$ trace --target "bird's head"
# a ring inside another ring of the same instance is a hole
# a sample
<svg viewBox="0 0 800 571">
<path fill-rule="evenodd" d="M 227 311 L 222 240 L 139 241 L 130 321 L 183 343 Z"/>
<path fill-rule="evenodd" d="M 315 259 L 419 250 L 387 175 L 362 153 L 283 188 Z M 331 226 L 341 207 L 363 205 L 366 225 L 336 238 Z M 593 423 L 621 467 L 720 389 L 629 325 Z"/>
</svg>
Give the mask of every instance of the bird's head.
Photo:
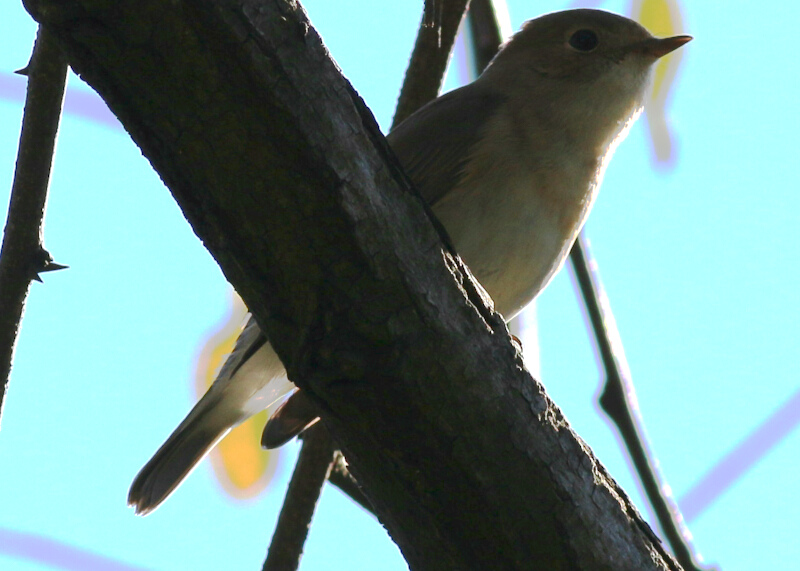
<svg viewBox="0 0 800 571">
<path fill-rule="evenodd" d="M 637 116 L 641 108 L 653 65 L 657 60 L 691 40 L 691 36 L 678 36 L 662 39 L 653 37 L 645 28 L 630 19 L 601 10 L 579 9 L 552 13 L 527 22 L 503 47 L 484 73 L 485 78 L 515 99 L 526 98 L 539 107 L 537 114 L 551 114 L 554 123 L 585 126 L 586 131 L 599 136 L 598 144 L 607 145 Z"/>
</svg>

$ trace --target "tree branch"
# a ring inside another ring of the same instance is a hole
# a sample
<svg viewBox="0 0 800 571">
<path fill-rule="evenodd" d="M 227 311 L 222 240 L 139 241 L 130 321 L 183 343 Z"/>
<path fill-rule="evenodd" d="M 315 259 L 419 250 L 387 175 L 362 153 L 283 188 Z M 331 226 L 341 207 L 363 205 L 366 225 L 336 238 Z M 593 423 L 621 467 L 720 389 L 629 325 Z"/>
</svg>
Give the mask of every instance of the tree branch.
<svg viewBox="0 0 800 571">
<path fill-rule="evenodd" d="M 415 46 L 409 63 L 393 121 L 393 128 L 422 106 L 438 96 L 460 24 L 469 4 L 469 0 L 425 0 L 425 6 Z"/>
<path fill-rule="evenodd" d="M 469 21 L 471 34 L 473 38 L 473 48 L 475 75 L 479 75 L 488 65 L 492 59 L 497 53 L 503 41 L 497 16 L 495 4 L 505 0 L 474 0 L 470 10 Z"/>
<path fill-rule="evenodd" d="M 468 0 L 426 0 L 420 28 L 401 91 L 394 119 L 394 126 L 437 96 L 441 87 L 460 23 L 467 9 Z M 374 514 L 374 509 L 361 491 L 355 479 L 347 468 L 343 456 L 339 455 L 331 475 L 331 482 L 367 510 Z"/>
<path fill-rule="evenodd" d="M 42 244 L 42 228 L 51 169 L 65 88 L 67 68 L 66 60 L 60 48 L 46 28 L 40 27 L 30 63 L 23 73 L 28 76 L 28 85 L 15 173 L 0 258 L 0 415 L 3 408 L 5 394 L 7 389 L 15 345 L 31 280 L 41 281 L 38 273 L 65 268 L 54 263 Z"/>
<path fill-rule="evenodd" d="M 587 241 L 582 233 L 569 253 L 606 374 L 606 379 L 599 400 L 602 409 L 616 425 L 661 527 L 677 559 L 686 570 L 700 571 L 716 569 L 699 563 L 693 549 L 690 533 L 649 445 L 644 430 L 643 419 L 639 410 L 632 378 L 609 302 L 600 279 L 596 263 L 592 257 Z"/>
<path fill-rule="evenodd" d="M 326 428 L 318 423 L 306 431 L 301 451 L 291 480 L 266 559 L 263 566 L 263 571 L 292 571 L 298 568 L 304 545 L 319 496 L 334 464 L 334 454 L 333 445 Z"/>
<path fill-rule="evenodd" d="M 158 0 L 27 0 L 28 11 L 55 31 L 76 70 L 103 96 L 163 178 L 194 228 L 270 338 L 293 380 L 319 404 L 324 421 L 343 450 L 353 472 L 412 569 L 678 569 L 623 492 L 569 426 L 539 385 L 524 369 L 501 317 L 488 308 L 463 265 L 445 244 L 417 194 L 411 191 L 369 111 L 327 56 L 320 39 L 297 3 L 286 0 L 200 0 L 165 3 Z"/>
</svg>

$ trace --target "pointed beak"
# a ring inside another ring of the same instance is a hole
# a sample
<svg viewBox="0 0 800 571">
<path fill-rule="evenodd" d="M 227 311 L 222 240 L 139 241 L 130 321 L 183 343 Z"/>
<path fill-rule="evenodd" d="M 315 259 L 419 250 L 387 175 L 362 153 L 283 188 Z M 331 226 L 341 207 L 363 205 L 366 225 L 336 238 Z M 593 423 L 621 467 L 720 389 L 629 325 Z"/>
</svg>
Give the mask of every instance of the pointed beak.
<svg viewBox="0 0 800 571">
<path fill-rule="evenodd" d="M 693 39 L 690 35 L 681 35 L 668 38 L 650 38 L 641 42 L 636 44 L 631 51 L 640 53 L 647 56 L 657 59 L 663 57 L 687 43 Z"/>
</svg>

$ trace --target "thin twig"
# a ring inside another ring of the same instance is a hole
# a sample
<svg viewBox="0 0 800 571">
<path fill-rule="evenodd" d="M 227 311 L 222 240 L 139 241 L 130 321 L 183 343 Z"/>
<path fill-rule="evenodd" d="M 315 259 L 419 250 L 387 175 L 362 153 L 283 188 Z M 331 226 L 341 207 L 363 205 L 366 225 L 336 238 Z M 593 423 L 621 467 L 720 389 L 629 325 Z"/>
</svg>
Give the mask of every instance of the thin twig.
<svg viewBox="0 0 800 571">
<path fill-rule="evenodd" d="M 316 505 L 323 485 L 328 478 L 333 465 L 334 455 L 333 445 L 326 427 L 322 423 L 318 423 L 306 431 L 303 445 L 291 480 L 262 571 L 290 571 L 297 570 Z"/>
<path fill-rule="evenodd" d="M 67 63 L 63 53 L 47 29 L 40 26 L 30 63 L 20 73 L 28 76 L 28 85 L 15 172 L 0 258 L 0 414 L 2 410 L 9 378 L 15 345 L 31 279 L 41 281 L 39 273 L 64 268 L 54 262 L 42 245 L 42 229 L 49 181 L 66 82 Z"/>
<path fill-rule="evenodd" d="M 678 561 L 684 569 L 695 571 L 713 569 L 699 564 L 693 551 L 690 534 L 647 440 L 642 417 L 639 410 L 632 378 L 609 302 L 601 282 L 597 262 L 592 258 L 586 238 L 580 234 L 570 254 L 575 273 L 592 326 L 598 350 L 604 365 L 606 380 L 599 400 L 602 408 L 615 424 L 625 444 L 643 487 L 663 531 Z"/>
<path fill-rule="evenodd" d="M 469 0 L 425 0 L 424 11 L 417 38 L 398 101 L 393 123 L 393 128 L 418 109 L 438 96 L 460 23 L 469 4 Z"/>
<path fill-rule="evenodd" d="M 469 26 L 472 37 L 474 73 L 477 77 L 488 65 L 492 59 L 496 55 L 503 40 L 493 0 L 472 0 L 468 17 Z"/>
</svg>

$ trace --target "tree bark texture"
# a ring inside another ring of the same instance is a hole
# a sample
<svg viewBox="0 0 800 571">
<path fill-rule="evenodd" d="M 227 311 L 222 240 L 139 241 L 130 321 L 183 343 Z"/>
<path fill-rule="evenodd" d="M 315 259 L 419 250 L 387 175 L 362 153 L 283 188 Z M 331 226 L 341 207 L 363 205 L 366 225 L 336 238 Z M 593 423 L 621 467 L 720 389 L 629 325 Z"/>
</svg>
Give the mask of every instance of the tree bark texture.
<svg viewBox="0 0 800 571">
<path fill-rule="evenodd" d="M 398 166 L 369 111 L 333 63 L 300 6 L 285 0 L 26 0 L 29 12 L 59 38 L 75 70 L 104 98 L 164 180 L 192 226 L 268 334 L 292 379 L 320 405 L 323 418 L 380 518 L 414 570 L 507 569 L 677 569 L 626 496 L 569 426 L 539 384 L 526 372 L 501 317 L 491 311 Z"/>
</svg>

